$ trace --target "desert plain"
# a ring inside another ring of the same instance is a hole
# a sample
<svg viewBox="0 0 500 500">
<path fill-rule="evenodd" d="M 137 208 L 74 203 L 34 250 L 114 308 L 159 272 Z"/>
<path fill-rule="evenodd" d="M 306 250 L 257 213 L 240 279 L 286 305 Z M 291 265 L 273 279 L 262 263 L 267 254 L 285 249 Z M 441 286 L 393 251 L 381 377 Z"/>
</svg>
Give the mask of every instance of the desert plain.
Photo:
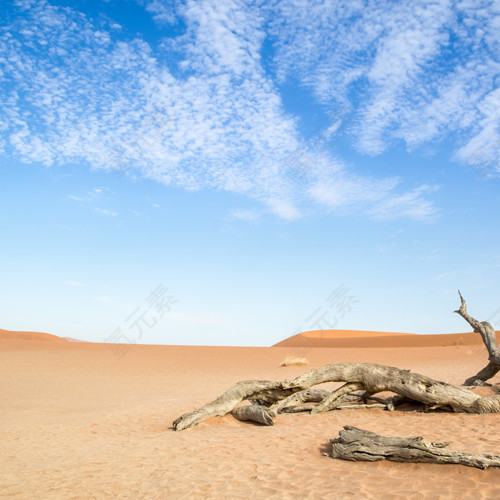
<svg viewBox="0 0 500 500">
<path fill-rule="evenodd" d="M 93 499 L 112 498 L 135 499 L 251 499 L 272 498 L 295 499 L 379 499 L 491 499 L 500 497 L 500 470 L 482 470 L 456 465 L 412 464 L 388 462 L 349 462 L 330 459 L 323 454 L 329 451 L 329 442 L 345 424 L 391 436 L 423 436 L 430 441 L 451 441 L 449 449 L 486 454 L 500 454 L 500 414 L 475 415 L 462 413 L 367 410 L 340 410 L 319 414 L 279 414 L 273 427 L 236 421 L 231 415 L 207 420 L 196 427 L 178 433 L 172 429 L 173 419 L 214 399 L 238 380 L 255 379 L 286 380 L 312 369 L 336 361 L 381 363 L 409 370 L 458 385 L 486 365 L 488 354 L 478 334 L 434 335 L 386 334 L 378 332 L 318 332 L 301 334 L 271 347 L 238 347 L 123 345 L 74 342 L 43 334 L 0 331 L 0 401 L 1 429 L 0 494 L 6 498 L 33 499 Z M 279 366 L 287 356 L 306 357 L 306 366 Z M 498 393 L 499 376 L 494 377 L 493 386 L 475 389 L 482 394 Z"/>
</svg>

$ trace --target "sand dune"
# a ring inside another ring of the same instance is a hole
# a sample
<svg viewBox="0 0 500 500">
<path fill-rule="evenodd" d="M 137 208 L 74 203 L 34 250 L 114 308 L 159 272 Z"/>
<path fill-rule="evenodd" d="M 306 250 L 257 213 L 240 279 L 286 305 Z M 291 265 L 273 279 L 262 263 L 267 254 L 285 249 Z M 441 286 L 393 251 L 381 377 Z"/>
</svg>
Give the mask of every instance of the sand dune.
<svg viewBox="0 0 500 500">
<path fill-rule="evenodd" d="M 346 423 L 387 435 L 425 436 L 430 441 L 452 441 L 450 448 L 478 453 L 498 453 L 498 415 L 391 412 L 379 410 L 346 410 L 317 415 L 278 415 L 275 426 L 264 427 L 236 421 L 232 416 L 211 419 L 191 430 L 175 433 L 170 424 L 178 416 L 213 399 L 240 379 L 286 379 L 333 361 L 379 362 L 415 371 L 456 384 L 486 365 L 487 353 L 483 345 L 449 347 L 379 348 L 308 348 L 309 367 L 280 367 L 280 362 L 297 348 L 196 347 L 128 345 L 60 342 L 0 340 L 0 398 L 2 458 L 0 462 L 0 491 L 10 499 L 42 498 L 209 499 L 343 499 L 360 498 L 383 499 L 490 499 L 500 497 L 500 470 L 481 470 L 449 465 L 378 463 L 355 463 L 331 460 L 323 456 L 330 440 Z M 496 392 L 497 388 L 484 388 L 480 390 Z"/>
<path fill-rule="evenodd" d="M 415 334 L 406 333 L 390 332 L 371 331 L 353 330 L 316 330 L 303 332 L 300 335 L 307 337 L 314 338 L 319 338 L 317 337 L 326 338 L 358 338 L 379 337 L 406 336 L 417 335 Z"/>
<path fill-rule="evenodd" d="M 40 332 L 14 331 L 0 329 L 0 340 L 26 340 L 49 341 L 61 341 L 65 342 L 66 339 L 51 334 Z"/>
<path fill-rule="evenodd" d="M 345 348 L 350 347 L 354 348 L 411 347 L 429 347 L 469 345 L 478 345 L 483 344 L 480 335 L 476 333 L 466 333 L 446 334 L 424 335 L 403 333 L 339 330 L 319 330 L 321 331 L 306 332 L 295 335 L 277 343 L 272 347 L 287 347 L 307 349 L 313 347 Z M 496 332 L 498 338 L 500 332 Z"/>
</svg>

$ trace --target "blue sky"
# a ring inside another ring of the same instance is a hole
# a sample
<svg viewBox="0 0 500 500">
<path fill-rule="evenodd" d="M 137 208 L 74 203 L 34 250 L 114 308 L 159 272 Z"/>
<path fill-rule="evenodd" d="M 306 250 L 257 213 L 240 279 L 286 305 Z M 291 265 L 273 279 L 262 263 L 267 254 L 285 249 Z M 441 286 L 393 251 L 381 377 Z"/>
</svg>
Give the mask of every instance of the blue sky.
<svg viewBox="0 0 500 500">
<path fill-rule="evenodd" d="M 0 5 L 0 173 L 1 289 L 2 316 L 0 328 L 41 331 L 88 340 L 172 344 L 269 345 L 300 331 L 327 327 L 429 333 L 467 331 L 467 324 L 451 311 L 458 307 L 457 287 L 464 293 L 472 313 L 500 328 L 499 172 L 500 148 L 500 1 L 308 2 L 304 1 L 146 0 L 70 1 L 8 0 Z"/>
</svg>

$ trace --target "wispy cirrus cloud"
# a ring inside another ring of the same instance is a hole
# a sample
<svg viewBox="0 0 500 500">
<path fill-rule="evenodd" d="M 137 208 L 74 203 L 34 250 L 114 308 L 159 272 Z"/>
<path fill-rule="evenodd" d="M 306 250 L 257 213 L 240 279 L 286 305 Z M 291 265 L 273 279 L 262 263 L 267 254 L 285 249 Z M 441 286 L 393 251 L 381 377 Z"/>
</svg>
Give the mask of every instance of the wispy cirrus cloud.
<svg viewBox="0 0 500 500">
<path fill-rule="evenodd" d="M 280 217 L 291 220 L 302 216 L 302 206 L 312 201 L 331 210 L 360 210 L 372 215 L 397 204 L 407 207 L 398 213 L 421 219 L 434 210 L 423 187 L 405 193 L 397 180 L 356 174 L 328 151 L 317 151 L 298 131 L 298 119 L 285 110 L 274 75 L 266 71 L 261 52 L 264 41 L 271 33 L 276 41 L 275 62 L 279 79 L 289 78 L 291 72 L 313 89 L 321 103 L 339 102 L 345 109 L 353 108 L 360 118 L 352 129 L 363 149 L 377 153 L 385 147 L 381 138 L 398 113 L 405 90 L 419 73 L 419 68 L 437 55 L 445 39 L 438 26 L 423 28 L 429 15 L 413 11 L 409 3 L 399 8 L 398 15 L 389 22 L 383 6 L 364 9 L 357 2 L 332 4 L 331 12 L 304 2 L 280 2 L 267 6 L 252 2 L 207 0 L 176 2 L 157 0 L 141 2 L 158 23 L 170 23 L 182 18 L 186 31 L 170 42 L 153 47 L 140 38 L 118 37 L 115 22 L 95 21 L 71 8 L 54 6 L 45 0 L 14 1 L 10 23 L 0 30 L 0 69 L 3 75 L 0 126 L 4 150 L 28 162 L 40 162 L 46 165 L 85 161 L 91 168 L 132 173 L 190 190 L 203 189 L 223 190 L 255 198 Z M 366 81 L 368 101 L 349 99 L 349 85 L 361 79 Z M 299 180 L 289 160 L 299 153 L 307 161 Z M 445 18 L 450 7 L 434 6 L 434 15 Z M 278 23 L 269 23 L 271 8 L 274 20 L 281 16 L 285 25 L 280 35 Z M 425 34 L 429 40 L 415 45 L 412 38 Z M 332 134 L 338 133 L 338 116 L 332 123 Z M 389 34 L 401 43 L 390 44 Z M 370 23 L 380 13 L 379 25 Z M 406 22 L 404 32 L 397 19 Z M 297 13 L 306 16 L 305 25 Z M 400 126 L 398 132 L 402 137 L 405 129 Z"/>
<path fill-rule="evenodd" d="M 119 215 L 119 213 L 113 210 L 105 209 L 96 207 L 94 210 L 97 213 L 110 217 L 115 217 Z"/>
<path fill-rule="evenodd" d="M 92 207 L 93 211 L 102 215 L 111 217 L 115 217 L 120 214 L 114 210 L 102 208 L 103 207 L 95 207 L 94 205 L 102 200 L 102 196 L 108 189 L 104 187 L 97 187 L 83 194 L 79 195 L 68 195 L 68 198 L 79 203 L 83 205 Z"/>
<path fill-rule="evenodd" d="M 155 21 L 160 24 L 171 24 L 175 23 L 177 17 L 175 10 L 175 0 L 171 1 L 165 0 L 143 0 L 141 3 L 145 6 L 146 11 L 150 13 Z"/>
<path fill-rule="evenodd" d="M 241 220 L 249 222 L 255 222 L 260 218 L 260 214 L 252 210 L 234 209 L 227 215 L 226 220 L 228 221 Z"/>
<path fill-rule="evenodd" d="M 311 89 L 319 101 L 333 108 L 338 117 L 348 112 L 354 113 L 352 137 L 360 151 L 371 154 L 379 154 L 397 141 L 403 141 L 411 149 L 432 140 L 441 140 L 451 134 L 457 134 L 462 142 L 455 146 L 455 157 L 471 165 L 478 166 L 494 174 L 500 172 L 498 159 L 500 155 L 498 90 L 500 74 L 500 2 L 490 0 L 475 0 L 454 2 L 447 0 L 366 1 L 314 3 L 297 0 L 285 0 L 275 3 L 279 13 L 271 24 L 276 53 L 274 60 L 276 72 L 281 81 L 292 79 Z"/>
<path fill-rule="evenodd" d="M 424 185 L 397 196 L 386 197 L 378 204 L 368 211 L 374 220 L 386 220 L 403 217 L 408 217 L 416 220 L 427 221 L 433 221 L 440 215 L 433 204 L 425 198 L 425 195 L 436 190 L 437 187 Z"/>
<path fill-rule="evenodd" d="M 68 195 L 68 198 L 78 202 L 89 203 L 93 202 L 107 189 L 103 187 L 96 187 L 84 194 L 80 195 Z"/>
</svg>

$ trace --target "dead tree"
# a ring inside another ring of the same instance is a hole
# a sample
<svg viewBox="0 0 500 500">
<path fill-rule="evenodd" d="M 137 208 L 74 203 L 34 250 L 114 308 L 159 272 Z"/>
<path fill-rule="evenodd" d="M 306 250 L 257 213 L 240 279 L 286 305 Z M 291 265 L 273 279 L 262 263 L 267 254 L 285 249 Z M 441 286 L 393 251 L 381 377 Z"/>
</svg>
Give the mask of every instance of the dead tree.
<svg viewBox="0 0 500 500">
<path fill-rule="evenodd" d="M 344 430 L 339 431 L 339 437 L 331 440 L 332 450 L 330 454 L 324 454 L 332 458 L 353 461 L 377 461 L 386 460 L 400 462 L 417 462 L 443 464 L 458 464 L 482 469 L 493 468 L 500 468 L 500 456 L 464 453 L 444 449 L 451 443 L 445 442 L 429 442 L 420 437 L 413 438 L 391 437 L 383 436 L 375 433 L 350 426 L 344 426 Z"/>
<path fill-rule="evenodd" d="M 467 379 L 464 383 L 464 385 L 490 385 L 485 382 L 493 377 L 500 369 L 500 349 L 497 340 L 495 331 L 492 325 L 486 321 L 481 322 L 468 315 L 466 302 L 460 292 L 458 291 L 461 301 L 461 305 L 459 309 L 455 311 L 466 320 L 476 333 L 480 334 L 489 354 L 489 364 L 474 376 Z"/>
<path fill-rule="evenodd" d="M 428 377 L 397 368 L 375 364 L 359 363 L 332 363 L 306 373 L 290 381 L 286 380 L 280 382 L 256 380 L 238 382 L 215 400 L 194 411 L 184 414 L 173 422 L 174 430 L 181 430 L 189 428 L 213 416 L 223 416 L 230 413 L 239 420 L 249 420 L 265 425 L 273 425 L 273 419 L 278 412 L 293 413 L 307 411 L 314 413 L 329 411 L 339 408 L 384 408 L 391 410 L 405 402 L 417 402 L 423 404 L 425 410 L 441 409 L 469 413 L 493 413 L 500 412 L 500 394 L 480 397 L 466 388 L 438 381 Z M 467 313 L 465 301 L 459 291 L 461 302 L 460 309 L 456 311 L 481 335 L 489 353 L 489 364 L 475 376 L 466 380 L 465 385 L 481 385 L 500 370 L 500 351 L 493 327 L 487 322 L 478 322 Z M 328 382 L 345 382 L 342 386 L 330 392 L 311 387 Z M 377 399 L 374 394 L 388 391 L 396 395 L 386 400 Z M 251 401 L 249 406 L 237 406 L 243 401 Z M 376 402 L 368 405 L 369 400 Z"/>
<path fill-rule="evenodd" d="M 423 403 L 427 409 L 444 409 L 458 412 L 477 413 L 491 413 L 500 412 L 500 394 L 481 397 L 464 387 L 452 385 L 418 374 L 392 367 L 382 365 L 365 363 L 332 363 L 306 373 L 290 381 L 286 380 L 280 382 L 266 381 L 247 381 L 239 382 L 213 401 L 194 411 L 184 414 L 173 422 L 174 430 L 184 430 L 214 416 L 223 416 L 232 412 L 236 418 L 272 425 L 274 416 L 281 410 L 293 404 L 296 411 L 300 411 L 303 403 L 318 402 L 313 406 L 305 407 L 312 413 L 328 411 L 341 407 L 347 400 L 367 400 L 377 393 L 389 391 L 401 396 L 383 402 L 388 406 L 400 403 L 403 399 Z M 329 382 L 345 382 L 341 387 L 331 392 L 326 391 L 310 390 L 313 386 Z M 236 410 L 239 403 L 246 400 L 252 402 L 252 409 Z M 363 391 L 353 396 L 351 391 Z"/>
</svg>

